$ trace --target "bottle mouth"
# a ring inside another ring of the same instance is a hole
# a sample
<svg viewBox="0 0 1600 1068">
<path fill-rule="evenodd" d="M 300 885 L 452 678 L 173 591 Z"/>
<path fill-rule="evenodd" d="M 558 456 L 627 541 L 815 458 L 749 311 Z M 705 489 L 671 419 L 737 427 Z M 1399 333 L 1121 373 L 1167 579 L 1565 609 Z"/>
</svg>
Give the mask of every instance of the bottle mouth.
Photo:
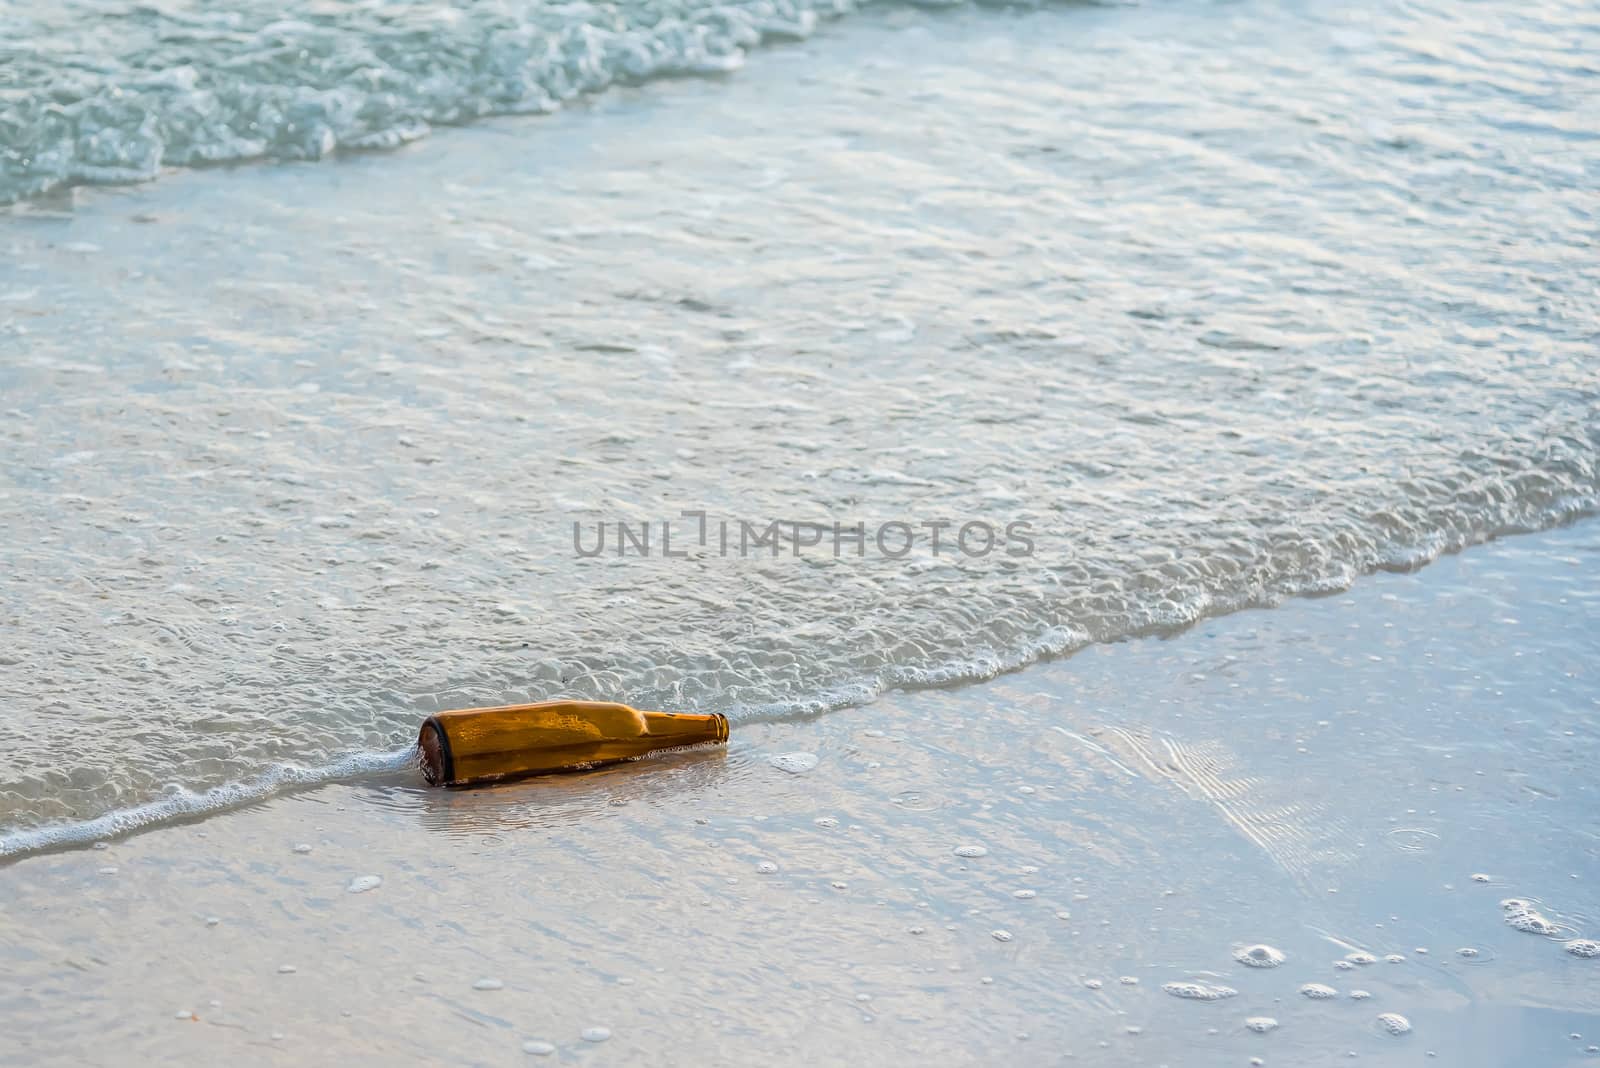
<svg viewBox="0 0 1600 1068">
<path fill-rule="evenodd" d="M 441 724 L 433 717 L 429 717 L 421 726 L 417 746 L 420 766 L 427 784 L 435 786 L 448 783 L 454 779 L 453 757 L 448 738 Z"/>
</svg>

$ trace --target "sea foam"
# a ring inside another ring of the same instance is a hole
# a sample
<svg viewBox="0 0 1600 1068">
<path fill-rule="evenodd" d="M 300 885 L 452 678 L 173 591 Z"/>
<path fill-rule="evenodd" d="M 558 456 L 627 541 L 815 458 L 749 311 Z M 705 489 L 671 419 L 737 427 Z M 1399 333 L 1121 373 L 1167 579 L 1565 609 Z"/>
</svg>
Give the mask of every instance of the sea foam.
<svg viewBox="0 0 1600 1068">
<path fill-rule="evenodd" d="M 415 759 L 415 750 L 409 747 L 390 753 L 356 753 L 335 762 L 313 768 L 284 763 L 246 781 L 195 791 L 175 785 L 160 799 L 111 812 L 85 821 L 49 824 L 40 827 L 16 830 L 0 838 L 0 859 L 56 848 L 77 846 L 134 832 L 147 826 L 172 822 L 241 806 L 297 786 L 313 786 L 364 775 L 403 770 Z"/>
<path fill-rule="evenodd" d="M 70 20 L 45 12 L 8 20 L 6 37 L 32 45 L 7 56 L 14 69 L 0 107 L 0 203 L 75 183 L 116 183 L 151 179 L 167 166 L 197 166 L 254 159 L 319 159 L 341 150 L 390 149 L 428 135 L 437 126 L 462 124 L 485 116 L 550 112 L 577 96 L 664 77 L 725 74 L 741 68 L 747 50 L 766 41 L 806 38 L 821 19 L 854 9 L 855 0 L 690 0 L 552 5 L 521 0 L 499 0 L 446 9 L 432 4 L 328 5 L 305 2 L 271 5 L 234 0 L 222 5 L 105 5 L 117 20 L 117 34 L 95 33 L 93 15 Z"/>
</svg>

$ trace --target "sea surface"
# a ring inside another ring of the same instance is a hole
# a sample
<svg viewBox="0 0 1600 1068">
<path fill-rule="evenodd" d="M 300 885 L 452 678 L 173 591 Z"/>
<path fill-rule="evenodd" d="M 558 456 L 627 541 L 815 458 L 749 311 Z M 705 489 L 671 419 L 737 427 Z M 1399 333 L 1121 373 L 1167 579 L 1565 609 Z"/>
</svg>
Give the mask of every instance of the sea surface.
<svg viewBox="0 0 1600 1068">
<path fill-rule="evenodd" d="M 1211 616 L 1349 588 L 1365 575 L 1590 514 L 1600 499 L 1600 10 L 1583 2 L 1188 2 L 1025 8 L 748 4 L 0 3 L 0 198 L 15 202 L 0 217 L 0 712 L 10 755 L 0 773 L 0 855 L 83 841 L 307 784 L 400 767 L 421 717 L 441 708 L 571 695 L 728 713 L 739 727 L 842 714 L 890 689 L 963 684 L 1104 642 L 1181 630 Z M 949 543 L 966 523 L 1005 538 L 984 554 Z M 740 535 L 779 520 L 779 540 L 745 551 Z M 618 549 L 617 523 L 652 540 Z"/>
</svg>

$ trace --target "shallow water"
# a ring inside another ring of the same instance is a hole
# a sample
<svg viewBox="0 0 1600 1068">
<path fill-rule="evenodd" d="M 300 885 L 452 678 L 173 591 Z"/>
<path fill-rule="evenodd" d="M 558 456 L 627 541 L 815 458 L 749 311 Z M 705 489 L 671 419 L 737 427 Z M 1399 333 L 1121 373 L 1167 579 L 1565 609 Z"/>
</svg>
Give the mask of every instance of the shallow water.
<svg viewBox="0 0 1600 1068">
<path fill-rule="evenodd" d="M 403 774 L 338 784 L 88 848 L 23 858 L 4 869 L 7 925 L 0 927 L 0 1059 L 8 1063 L 163 1063 L 534 1063 L 546 1045 L 563 1063 L 848 1063 L 1207 1065 L 1532 1065 L 1589 1068 L 1600 1062 L 1600 960 L 1566 952 L 1564 938 L 1600 935 L 1600 843 L 1595 840 L 1600 529 L 1591 523 L 1476 548 L 1413 574 L 1377 576 L 1345 594 L 1215 619 L 1182 635 L 1105 645 L 979 685 L 893 694 L 836 716 L 744 726 L 726 751 L 681 753 L 601 772 L 476 791 L 430 791 Z M 1552 937 L 1517 930 L 1500 902 L 1516 897 L 1563 927 Z M 1234 991 L 1208 1001 L 1169 994 L 1167 983 Z M 772 763 L 796 752 L 812 757 L 798 775 Z M 1392 1013 L 1412 1028 L 1395 1035 L 1379 1018 Z M 1309 983 L 1336 990 L 1335 998 L 1305 997 Z"/>
<path fill-rule="evenodd" d="M 1243 4 L 862 15 L 768 52 L 732 81 L 678 81 L 611 93 L 552 117 L 480 123 L 391 153 L 309 164 L 176 173 L 145 187 L 77 192 L 19 205 L 0 221 L 0 377 L 4 414 L 5 718 L 14 758 L 0 772 L 0 852 L 19 851 L 391 763 L 426 711 L 569 694 L 728 712 L 742 725 L 858 703 L 890 687 L 982 678 L 1042 656 L 1350 583 L 1358 575 L 1593 509 L 1597 488 L 1594 69 L 1600 19 L 1580 5 L 1372 3 L 1349 8 Z M 578 558 L 572 526 L 675 520 L 675 552 L 694 536 L 684 508 L 737 522 L 911 523 L 921 539 L 905 558 L 833 556 L 829 545 L 722 555 L 715 534 L 686 559 L 639 555 Z M 1029 523 L 1032 555 L 931 553 L 924 523 Z M 111 824 L 37 832 L 110 814 Z M 1286 865 L 1313 847 L 1281 843 Z"/>
</svg>

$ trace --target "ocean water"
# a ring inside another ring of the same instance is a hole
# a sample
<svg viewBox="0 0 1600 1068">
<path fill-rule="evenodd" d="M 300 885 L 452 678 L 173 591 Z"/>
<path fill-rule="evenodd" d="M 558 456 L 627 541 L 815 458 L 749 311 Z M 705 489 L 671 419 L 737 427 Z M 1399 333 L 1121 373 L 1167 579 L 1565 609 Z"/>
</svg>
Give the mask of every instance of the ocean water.
<svg viewBox="0 0 1600 1068">
<path fill-rule="evenodd" d="M 0 219 L 0 569 L 8 762 L 0 772 L 0 853 L 16 854 L 400 763 L 421 717 L 438 708 L 572 695 L 729 713 L 739 725 L 839 712 L 890 689 L 976 681 L 1033 661 L 1427 563 L 1444 552 L 1587 515 L 1600 495 L 1600 260 L 1595 244 L 1600 166 L 1600 16 L 1587 4 L 1160 3 L 1134 7 L 882 9 L 823 24 L 805 7 L 312 4 L 0 6 L 0 194 L 18 200 Z M 1025 533 L 981 556 L 948 543 L 965 523 Z M 738 538 L 777 519 L 828 528 L 797 527 L 746 553 Z M 617 552 L 616 523 L 652 528 L 650 551 Z M 478 121 L 417 141 L 431 128 L 563 102 L 557 114 Z M 328 158 L 311 163 L 172 170 L 210 162 Z M 870 533 L 860 556 L 830 535 L 859 523 Z"/>
</svg>

